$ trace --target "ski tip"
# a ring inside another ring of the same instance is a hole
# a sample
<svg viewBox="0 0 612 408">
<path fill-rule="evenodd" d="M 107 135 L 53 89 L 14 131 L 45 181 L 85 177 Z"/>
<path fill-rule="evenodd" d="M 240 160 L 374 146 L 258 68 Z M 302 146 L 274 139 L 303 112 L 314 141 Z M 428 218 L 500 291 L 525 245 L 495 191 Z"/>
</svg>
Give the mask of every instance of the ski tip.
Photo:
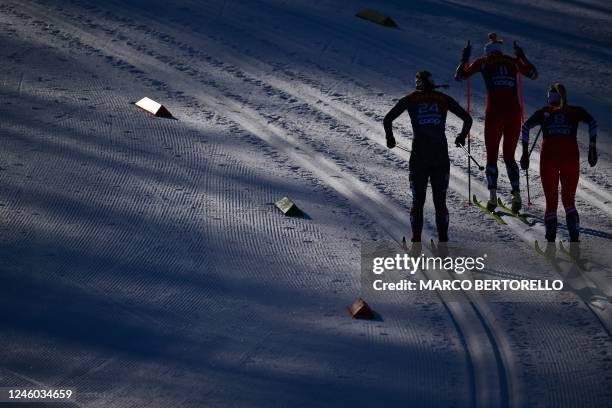
<svg viewBox="0 0 612 408">
<path fill-rule="evenodd" d="M 545 253 L 540 245 L 538 240 L 535 240 L 534 245 L 535 251 L 541 254 Z"/>
</svg>

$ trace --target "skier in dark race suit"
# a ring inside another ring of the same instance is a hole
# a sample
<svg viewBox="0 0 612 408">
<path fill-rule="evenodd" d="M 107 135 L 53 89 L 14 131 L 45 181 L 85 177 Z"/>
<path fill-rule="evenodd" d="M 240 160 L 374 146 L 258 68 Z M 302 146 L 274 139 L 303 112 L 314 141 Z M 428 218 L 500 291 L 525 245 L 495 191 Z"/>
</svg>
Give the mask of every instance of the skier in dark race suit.
<svg viewBox="0 0 612 408">
<path fill-rule="evenodd" d="M 489 42 L 484 46 L 485 55 L 469 63 L 471 48 L 469 44 L 464 48 L 461 62 L 456 71 L 455 79 L 464 80 L 476 73 L 481 73 L 485 83 L 487 95 L 484 130 L 484 137 L 487 156 L 486 175 L 490 196 L 486 207 L 491 211 L 495 210 L 497 203 L 498 156 L 500 143 L 503 135 L 503 157 L 511 186 L 512 200 L 512 209 L 515 213 L 520 211 L 522 204 L 520 193 L 520 178 L 519 169 L 514 156 L 517 148 L 520 132 L 522 117 L 522 110 L 519 99 L 517 77 L 521 74 L 531 79 L 537 79 L 537 72 L 535 68 L 526 58 L 522 49 L 515 43 L 514 47 L 516 58 L 506 55 L 502 53 L 502 42 L 495 33 L 489 33 Z"/>
<path fill-rule="evenodd" d="M 529 133 L 531 128 L 540 125 L 543 137 L 540 156 L 540 175 L 546 201 L 546 206 L 544 218 L 545 224 L 545 236 L 548 242 L 555 242 L 557 229 L 558 187 L 561 182 L 561 192 L 562 202 L 565 209 L 567 226 L 571 242 L 579 242 L 579 216 L 575 206 L 575 194 L 579 178 L 579 152 L 577 140 L 577 131 L 579 123 L 583 122 L 589 124 L 589 141 L 588 162 L 591 167 L 595 166 L 597 162 L 596 140 L 597 136 L 597 124 L 594 118 L 582 107 L 567 105 L 566 90 L 562 84 L 558 83 L 549 86 L 548 97 L 548 105 L 534 113 L 524 124 L 522 128 L 522 134 L 523 154 L 520 161 L 522 169 L 529 169 Z"/>
<path fill-rule="evenodd" d="M 454 99 L 444 93 L 438 92 L 429 72 L 421 71 L 416 73 L 416 90 L 403 98 L 388 112 L 384 119 L 384 126 L 388 149 L 396 146 L 392 128 L 392 122 L 406 110 L 409 114 L 413 130 L 412 147 L 409 164 L 409 179 L 412 196 L 411 220 L 412 234 L 411 242 L 420 242 L 423 225 L 423 209 L 425 202 L 428 182 L 431 182 L 432 192 L 436 215 L 436 221 L 439 242 L 447 242 L 449 219 L 446 203 L 446 195 L 449 181 L 450 165 L 445 130 L 447 112 L 451 112 L 463 120 L 462 130 L 455 140 L 456 146 L 463 146 L 472 124 L 472 118 Z"/>
</svg>

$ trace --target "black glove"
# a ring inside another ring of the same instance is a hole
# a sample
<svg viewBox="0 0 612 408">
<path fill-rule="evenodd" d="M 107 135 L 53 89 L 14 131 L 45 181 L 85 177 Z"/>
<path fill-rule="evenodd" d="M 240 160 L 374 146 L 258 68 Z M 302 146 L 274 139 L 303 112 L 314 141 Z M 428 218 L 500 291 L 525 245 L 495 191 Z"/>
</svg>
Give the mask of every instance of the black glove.
<svg viewBox="0 0 612 408">
<path fill-rule="evenodd" d="M 525 60 L 526 58 L 525 54 L 522 48 L 518 45 L 516 41 L 514 41 L 513 45 L 515 54 L 517 58 Z"/>
<path fill-rule="evenodd" d="M 466 140 L 466 135 L 464 134 L 460 134 L 456 137 L 455 142 L 456 147 L 458 147 L 465 146 Z"/>
<path fill-rule="evenodd" d="M 468 41 L 466 46 L 464 48 L 462 53 L 462 57 L 461 61 L 465 63 L 468 62 L 471 54 L 472 47 L 470 43 L 470 41 Z"/>
<path fill-rule="evenodd" d="M 522 170 L 528 170 L 530 162 L 528 154 L 523 153 L 520 159 L 520 165 Z"/>
<path fill-rule="evenodd" d="M 593 167 L 597 164 L 598 158 L 597 154 L 596 145 L 593 143 L 589 145 L 588 157 L 588 161 L 590 166 Z"/>
<path fill-rule="evenodd" d="M 386 139 L 387 143 L 387 147 L 390 149 L 394 148 L 396 146 L 396 142 L 394 137 L 391 135 L 392 136 L 387 136 Z"/>
</svg>

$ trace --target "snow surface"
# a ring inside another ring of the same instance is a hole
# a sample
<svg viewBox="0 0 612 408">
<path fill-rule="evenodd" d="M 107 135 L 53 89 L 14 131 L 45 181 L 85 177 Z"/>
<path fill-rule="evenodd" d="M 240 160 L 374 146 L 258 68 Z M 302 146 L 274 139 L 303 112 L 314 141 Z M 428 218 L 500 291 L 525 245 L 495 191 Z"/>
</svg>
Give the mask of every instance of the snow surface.
<svg viewBox="0 0 612 408">
<path fill-rule="evenodd" d="M 488 31 L 497 31 L 509 44 L 516 39 L 541 72 L 539 81 L 524 81 L 527 115 L 541 106 L 549 82 L 564 81 L 571 103 L 584 105 L 599 121 L 600 164 L 590 169 L 583 154 L 578 203 L 585 242 L 606 246 L 612 241 L 611 135 L 612 5 L 604 1 L 318 1 L 239 0 L 235 1 L 0 1 L 1 52 L 0 262 L 0 386 L 76 387 L 79 407 L 312 406 L 470 406 L 477 400 L 475 360 L 452 311 L 433 296 L 407 302 L 399 293 L 373 305 L 382 318 L 374 322 L 352 321 L 344 308 L 360 294 L 360 243 L 408 236 L 407 153 L 385 148 L 381 119 L 396 100 L 411 90 L 415 70 L 430 69 L 437 81 L 451 83 L 450 94 L 465 104 L 465 86 L 451 80 L 464 42 L 471 38 L 476 54 Z M 610 276 L 592 276 L 590 282 L 604 298 L 601 308 L 588 305 L 570 292 L 563 303 L 491 303 L 488 324 L 508 365 L 508 406 L 612 406 L 612 345 L 609 329 Z M 531 229 L 512 219 L 503 227 L 467 204 L 466 161 L 454 148 L 449 201 L 452 240 L 504 241 L 511 260 L 534 258 L 533 239 L 542 239 L 543 197 L 537 176 L 537 160 L 532 160 L 532 213 L 538 223 Z M 478 78 L 473 83 L 473 151 L 482 160 L 484 85 Z M 384 28 L 353 17 L 364 6 L 390 14 L 401 29 Z M 147 116 L 133 104 L 147 95 L 171 110 L 176 120 Z M 283 218 L 272 203 L 287 194 L 310 216 L 306 219 Z M 399 142 L 409 146 L 409 123 L 406 115 L 395 126 Z M 474 176 L 471 187 L 482 198 L 486 192 L 482 175 Z M 426 233 L 435 238 L 432 207 L 428 203 Z M 448 132 L 451 138 L 461 125 L 450 117 Z M 588 139 L 583 127 L 580 140 L 583 153 Z M 506 177 L 501 176 L 501 189 L 509 191 Z"/>
</svg>

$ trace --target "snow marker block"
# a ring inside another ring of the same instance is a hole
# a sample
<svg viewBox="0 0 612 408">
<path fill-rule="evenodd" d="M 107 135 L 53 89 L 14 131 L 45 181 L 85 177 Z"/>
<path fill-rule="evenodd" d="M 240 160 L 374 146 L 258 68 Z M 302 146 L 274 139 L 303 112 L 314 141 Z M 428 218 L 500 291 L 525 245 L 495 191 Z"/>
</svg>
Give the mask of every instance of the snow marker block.
<svg viewBox="0 0 612 408">
<path fill-rule="evenodd" d="M 306 214 L 301 210 L 297 206 L 292 200 L 287 197 L 283 197 L 274 204 L 284 215 L 292 217 L 302 217 Z"/>
<path fill-rule="evenodd" d="M 156 116 L 161 117 L 172 117 L 172 114 L 161 104 L 147 97 L 142 98 L 142 99 L 135 103 L 138 107 Z"/>
<path fill-rule="evenodd" d="M 367 20 L 386 27 L 390 27 L 394 28 L 398 27 L 398 26 L 393 19 L 374 10 L 370 9 L 363 9 L 356 14 L 357 17 Z"/>
<path fill-rule="evenodd" d="M 362 298 L 358 298 L 354 303 L 347 308 L 352 317 L 356 319 L 372 320 L 375 318 L 374 313 L 369 306 Z"/>
</svg>

